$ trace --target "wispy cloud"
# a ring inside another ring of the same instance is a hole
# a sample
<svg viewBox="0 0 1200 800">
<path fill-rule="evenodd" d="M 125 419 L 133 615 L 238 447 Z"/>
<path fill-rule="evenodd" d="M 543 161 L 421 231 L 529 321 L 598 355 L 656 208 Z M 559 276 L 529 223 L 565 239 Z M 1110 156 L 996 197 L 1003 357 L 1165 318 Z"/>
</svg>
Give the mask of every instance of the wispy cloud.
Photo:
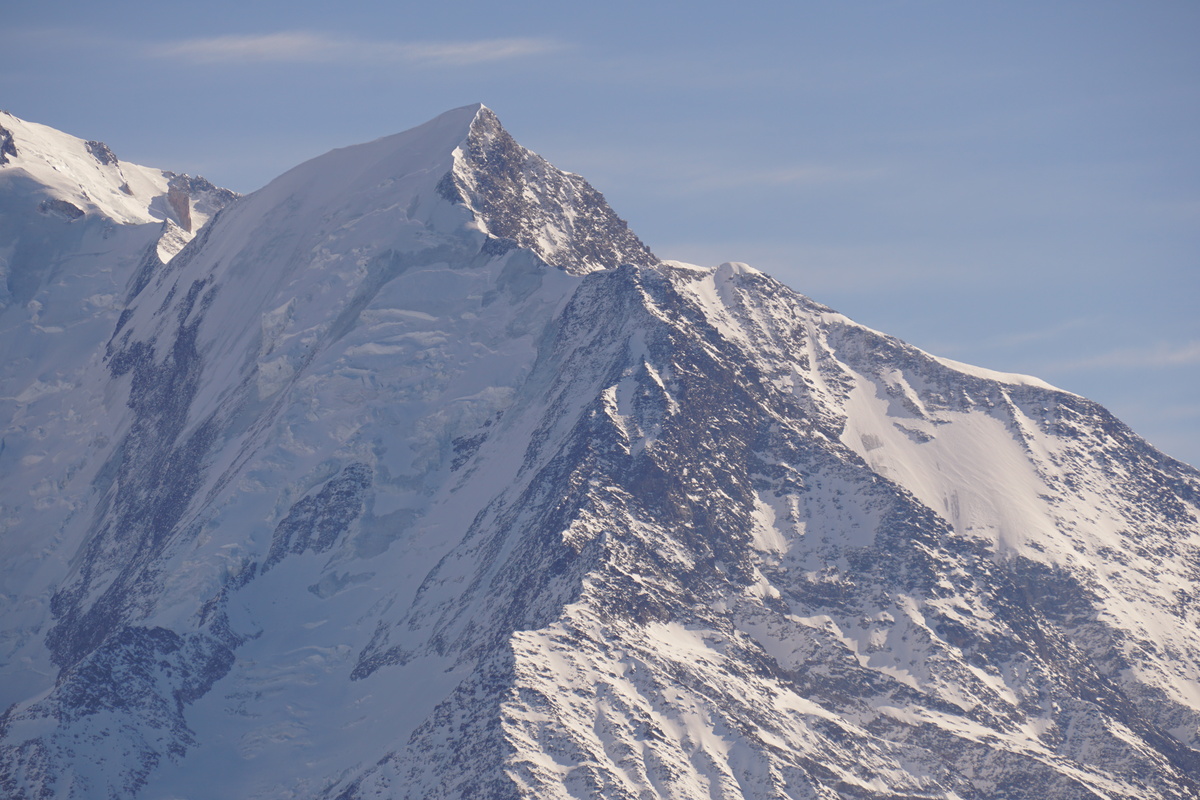
<svg viewBox="0 0 1200 800">
<path fill-rule="evenodd" d="M 1196 365 L 1200 365 L 1200 339 L 1180 344 L 1161 342 L 1153 346 L 1120 348 L 1096 355 L 1052 365 L 1054 370 L 1071 371 L 1095 369 L 1140 368 L 1165 368 Z"/>
<path fill-rule="evenodd" d="M 777 168 L 754 170 L 713 170 L 694 177 L 686 186 L 688 191 L 761 186 L 805 186 L 863 182 L 877 179 L 886 175 L 888 170 L 881 169 L 845 167 L 834 165 L 811 164 L 809 165 L 781 166 Z"/>
<path fill-rule="evenodd" d="M 1004 332 L 971 343 L 972 347 L 991 349 L 1006 349 L 1023 347 L 1040 343 L 1060 341 L 1066 334 L 1097 324 L 1097 319 L 1088 317 L 1075 317 L 1050 326 L 1014 332 Z"/>
<path fill-rule="evenodd" d="M 1169 420 L 1200 420 L 1200 404 L 1194 404 L 1190 405 L 1177 405 L 1169 406 L 1159 411 L 1162 418 Z"/>
<path fill-rule="evenodd" d="M 573 149 L 556 155 L 557 160 L 579 166 L 590 178 L 597 175 L 602 182 L 606 175 L 614 176 L 613 183 L 652 176 L 648 189 L 656 193 L 672 196 L 746 188 L 816 186 L 831 186 L 841 184 L 859 184 L 888 178 L 896 173 L 891 165 L 867 166 L 826 162 L 775 163 L 763 168 L 761 160 L 735 155 L 734 163 L 729 163 L 729 154 L 718 146 L 702 147 L 698 146 L 657 148 L 611 147 L 601 145 Z"/>
<path fill-rule="evenodd" d="M 151 46 L 147 52 L 154 57 L 210 64 L 249 63 L 408 63 L 447 66 L 464 66 L 546 54 L 567 49 L 564 43 L 546 38 L 508 38 L 454 41 L 392 41 L 370 40 L 301 31 L 288 31 L 259 35 L 236 35 L 180 40 Z"/>
</svg>

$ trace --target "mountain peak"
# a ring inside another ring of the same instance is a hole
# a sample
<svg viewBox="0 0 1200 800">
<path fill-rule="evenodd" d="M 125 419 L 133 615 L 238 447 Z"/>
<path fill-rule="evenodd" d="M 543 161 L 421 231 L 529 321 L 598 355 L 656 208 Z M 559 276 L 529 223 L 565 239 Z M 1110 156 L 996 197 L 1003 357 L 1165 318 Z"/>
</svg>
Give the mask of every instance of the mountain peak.
<svg viewBox="0 0 1200 800">
<path fill-rule="evenodd" d="M 166 266 L 152 256 L 157 225 L 120 225 L 36 179 L 21 164 L 73 166 L 90 179 L 130 169 L 106 147 L 0 117 L 16 153 L 0 177 L 0 619 L 0 798 L 190 797 L 270 798 L 816 798 L 1200 798 L 1200 603 L 1200 472 L 1161 455 L 1098 405 L 1033 380 L 942 360 L 852 321 L 738 261 L 712 268 L 656 261 L 592 187 L 517 144 L 488 108 L 459 107 L 407 132 L 317 157 L 222 211 Z M 212 191 L 197 178 L 160 173 L 178 194 Z"/>
<path fill-rule="evenodd" d="M 495 114 L 488 107 L 478 104 L 457 109 L 437 119 L 456 119 L 473 113 L 468 134 L 456 150 L 454 167 L 437 187 L 444 198 L 469 206 L 489 233 L 534 251 L 543 260 L 576 275 L 628 264 L 647 267 L 659 261 L 611 208 L 602 195 L 580 176 L 559 170 L 539 155 L 521 146 L 504 128 Z"/>
<path fill-rule="evenodd" d="M 469 229 L 509 241 L 570 274 L 581 275 L 626 264 L 650 267 L 659 261 L 607 204 L 603 196 L 580 176 L 562 171 L 515 141 L 490 108 L 478 103 L 452 109 L 414 128 L 362 144 L 337 149 L 298 166 L 256 193 L 253 203 L 267 206 L 290 205 L 292 217 L 305 207 L 313 212 L 313 221 L 367 215 L 384 208 L 403 208 L 405 218 L 445 233 Z M 467 214 L 446 212 L 445 201 Z"/>
</svg>

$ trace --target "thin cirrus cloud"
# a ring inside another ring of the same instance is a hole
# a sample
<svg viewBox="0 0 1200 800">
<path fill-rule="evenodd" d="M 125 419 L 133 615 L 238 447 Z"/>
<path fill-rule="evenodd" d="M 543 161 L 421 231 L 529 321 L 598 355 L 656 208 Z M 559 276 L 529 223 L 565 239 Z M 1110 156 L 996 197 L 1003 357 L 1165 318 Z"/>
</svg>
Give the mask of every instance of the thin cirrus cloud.
<svg viewBox="0 0 1200 800">
<path fill-rule="evenodd" d="M 703 175 L 696 176 L 686 185 L 689 190 L 714 190 L 760 186 L 803 186 L 860 183 L 876 180 L 887 176 L 889 171 L 881 168 L 850 168 L 831 165 L 812 164 L 777 168 L 766 170 L 710 170 Z"/>
<path fill-rule="evenodd" d="M 556 40 L 540 38 L 506 38 L 458 41 L 409 42 L 368 40 L 299 31 L 256 35 L 232 35 L 182 40 L 152 46 L 148 50 L 150 56 L 208 64 L 285 63 L 406 63 L 448 66 L 464 66 L 546 54 L 566 49 L 566 45 Z"/>
<path fill-rule="evenodd" d="M 1066 371 L 1105 368 L 1165 368 L 1187 366 L 1200 364 L 1200 339 L 1180 344 L 1160 343 L 1154 346 L 1121 348 L 1083 359 L 1055 364 L 1056 369 Z"/>
</svg>

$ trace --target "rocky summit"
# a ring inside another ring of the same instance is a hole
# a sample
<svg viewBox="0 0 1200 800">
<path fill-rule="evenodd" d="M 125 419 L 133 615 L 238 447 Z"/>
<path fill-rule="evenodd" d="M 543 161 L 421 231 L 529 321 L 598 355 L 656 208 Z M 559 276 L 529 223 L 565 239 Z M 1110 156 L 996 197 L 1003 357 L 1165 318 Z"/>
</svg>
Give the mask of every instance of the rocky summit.
<svg viewBox="0 0 1200 800">
<path fill-rule="evenodd" d="M 507 799 L 1190 798 L 1200 796 L 1200 472 L 1158 452 L 1096 403 L 1036 380 L 944 360 L 860 325 L 741 263 L 702 267 L 658 259 L 582 177 L 560 171 L 513 140 L 488 108 L 469 105 L 399 135 L 327 153 L 241 198 L 200 179 L 123 163 L 107 146 L 0 114 L 0 768 L 0 795 L 20 800 L 115 798 Z"/>
</svg>

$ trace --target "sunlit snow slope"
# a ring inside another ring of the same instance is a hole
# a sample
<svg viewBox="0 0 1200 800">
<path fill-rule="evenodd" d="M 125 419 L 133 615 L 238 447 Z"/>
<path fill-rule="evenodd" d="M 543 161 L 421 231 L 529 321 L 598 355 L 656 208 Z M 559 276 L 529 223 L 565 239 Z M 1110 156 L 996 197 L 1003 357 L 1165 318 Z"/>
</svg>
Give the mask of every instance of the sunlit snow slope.
<svg viewBox="0 0 1200 800">
<path fill-rule="evenodd" d="M 15 242 L 35 235 L 57 254 L 53 264 L 7 257 L 9 290 L 0 461 L 2 600 L 0 791 L 15 798 L 1119 798 L 1193 798 L 1200 790 L 1200 635 L 1197 624 L 1200 473 L 1154 450 L 1098 405 L 1035 380 L 944 361 L 859 325 L 740 263 L 707 268 L 657 260 L 582 178 L 560 171 L 514 142 L 487 108 L 470 105 L 404 133 L 322 155 L 224 209 L 169 261 L 109 254 L 63 232 L 82 222 L 157 254 L 139 204 L 100 191 L 123 176 L 154 219 L 152 170 L 87 162 L 90 144 L 1 116 L 18 153 L 0 168 L 0 179 L 38 144 L 56 176 L 30 169 L 0 185 L 0 205 L 43 196 L 85 211 L 78 218 L 56 205 L 0 229 Z"/>
</svg>

